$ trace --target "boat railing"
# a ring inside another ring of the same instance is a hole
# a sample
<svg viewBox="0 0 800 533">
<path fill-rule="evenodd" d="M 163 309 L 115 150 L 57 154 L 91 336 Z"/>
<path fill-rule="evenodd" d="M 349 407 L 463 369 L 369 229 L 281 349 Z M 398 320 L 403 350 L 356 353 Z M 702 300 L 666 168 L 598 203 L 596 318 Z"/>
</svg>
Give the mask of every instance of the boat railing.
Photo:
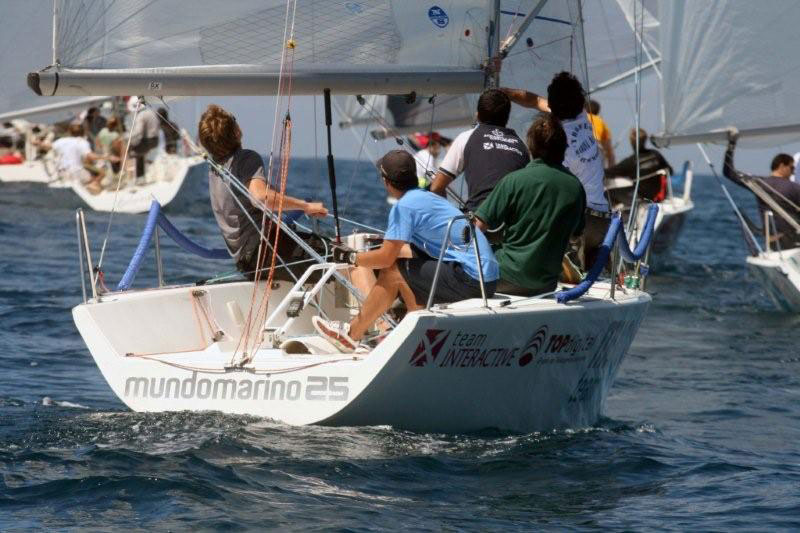
<svg viewBox="0 0 800 533">
<path fill-rule="evenodd" d="M 121 279 L 116 287 L 116 291 L 124 291 L 130 288 L 145 258 L 150 242 L 154 239 L 155 257 L 159 288 L 164 285 L 164 274 L 158 228 L 162 230 L 182 249 L 197 256 L 208 259 L 230 259 L 230 255 L 226 249 L 208 249 L 193 241 L 174 226 L 161 211 L 161 205 L 153 200 L 143 232 L 136 249 Z M 76 221 L 81 282 L 84 303 L 87 299 L 85 261 L 88 268 L 92 298 L 97 299 L 101 273 L 92 263 L 84 212 L 80 208 L 76 212 Z"/>
<path fill-rule="evenodd" d="M 772 247 L 771 245 L 773 241 L 776 245 L 776 249 L 779 253 L 782 252 L 780 243 L 779 234 L 776 227 L 774 213 L 770 210 L 766 210 L 764 213 L 764 248 L 765 252 L 772 252 Z"/>
<path fill-rule="evenodd" d="M 597 280 L 603 271 L 613 253 L 612 272 L 614 276 L 617 270 L 616 259 L 618 254 L 623 260 L 632 263 L 638 263 L 646 254 L 653 236 L 655 224 L 659 208 L 657 204 L 650 204 L 643 230 L 634 250 L 631 250 L 625 233 L 622 218 L 619 213 L 615 213 L 612 218 L 607 232 L 596 259 L 583 281 L 574 287 L 569 289 L 560 291 L 555 294 L 556 300 L 561 304 L 582 297 Z M 612 279 L 611 290 L 613 299 L 616 280 Z"/>
<path fill-rule="evenodd" d="M 459 220 L 464 220 L 467 222 L 465 228 L 465 243 L 473 243 L 477 264 L 479 276 L 479 281 L 484 307 L 488 307 L 488 300 L 486 295 L 485 286 L 482 268 L 482 261 L 478 243 L 475 232 L 474 222 L 471 215 L 457 215 L 450 219 L 446 228 L 444 242 L 440 251 L 426 307 L 427 311 L 432 307 L 437 287 L 441 267 L 445 253 L 452 241 L 451 234 L 451 230 L 454 223 Z"/>
</svg>

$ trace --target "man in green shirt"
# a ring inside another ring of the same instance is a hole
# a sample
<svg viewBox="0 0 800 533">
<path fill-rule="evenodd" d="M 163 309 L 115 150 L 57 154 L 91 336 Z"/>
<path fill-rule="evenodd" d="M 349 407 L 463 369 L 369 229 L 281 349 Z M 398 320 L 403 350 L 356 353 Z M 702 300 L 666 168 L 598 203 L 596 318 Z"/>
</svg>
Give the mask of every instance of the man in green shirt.
<svg viewBox="0 0 800 533">
<path fill-rule="evenodd" d="M 476 212 L 478 228 L 484 230 L 504 227 L 503 240 L 494 253 L 500 267 L 500 278 L 495 292 L 518 295 L 532 295 L 554 291 L 561 271 L 562 260 L 571 237 L 580 235 L 583 231 L 586 196 L 580 180 L 561 165 L 567 145 L 566 135 L 558 119 L 548 113 L 542 113 L 533 123 L 527 132 L 527 143 L 533 159 L 525 168 L 506 174 Z"/>
</svg>

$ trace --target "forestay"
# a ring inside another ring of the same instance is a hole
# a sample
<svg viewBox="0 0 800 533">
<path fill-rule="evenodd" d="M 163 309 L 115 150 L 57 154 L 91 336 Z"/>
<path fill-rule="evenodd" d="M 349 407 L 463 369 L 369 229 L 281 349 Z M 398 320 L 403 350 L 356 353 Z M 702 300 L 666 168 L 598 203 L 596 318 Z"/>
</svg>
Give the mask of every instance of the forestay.
<svg viewBox="0 0 800 533">
<path fill-rule="evenodd" d="M 95 94 L 198 95 L 275 94 L 278 89 L 282 54 L 293 31 L 292 94 L 319 93 L 326 87 L 339 94 L 365 93 L 371 88 L 394 94 L 424 89 L 460 93 L 480 90 L 484 78 L 481 63 L 486 57 L 489 22 L 494 10 L 491 0 L 466 0 L 445 3 L 443 9 L 426 0 L 362 0 L 356 1 L 286 0 L 193 1 L 189 10 L 183 0 L 146 0 L 119 2 L 111 0 L 67 0 L 60 3 L 55 54 L 59 66 L 31 76 L 31 87 L 45 94 Z"/>
<path fill-rule="evenodd" d="M 663 95 L 665 110 L 664 131 L 655 140 L 663 145 L 669 143 L 724 142 L 727 138 L 726 128 L 735 127 L 741 131 L 741 144 L 753 146 L 772 146 L 800 138 L 800 71 L 796 67 L 796 37 L 800 20 L 800 3 L 793 0 L 776 0 L 766 3 L 737 0 L 703 1 L 674 0 L 661 5 Z"/>
</svg>

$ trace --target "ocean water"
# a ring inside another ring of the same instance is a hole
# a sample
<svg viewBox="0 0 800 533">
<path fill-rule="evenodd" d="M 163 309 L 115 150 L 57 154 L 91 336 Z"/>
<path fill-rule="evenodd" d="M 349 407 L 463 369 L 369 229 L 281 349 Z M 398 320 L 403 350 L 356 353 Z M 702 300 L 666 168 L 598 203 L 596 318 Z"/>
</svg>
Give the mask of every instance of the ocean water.
<svg viewBox="0 0 800 533">
<path fill-rule="evenodd" d="M 649 284 L 654 301 L 608 399 L 604 418 L 594 427 L 525 435 L 492 431 L 463 435 L 421 434 L 380 427 L 350 428 L 292 427 L 257 418 L 209 413 L 140 414 L 128 411 L 105 384 L 73 324 L 69 310 L 81 300 L 73 210 L 81 204 L 68 193 L 25 184 L 0 185 L 0 531 L 79 529 L 83 530 L 284 529 L 369 531 L 381 529 L 462 530 L 598 529 L 800 530 L 800 316 L 774 311 L 764 292 L 746 275 L 742 237 L 713 177 L 698 176 L 695 181 L 695 209 L 671 255 L 660 257 Z M 383 226 L 387 210 L 376 175 L 368 163 L 338 162 L 340 208 L 345 216 Z M 168 213 L 174 223 L 211 248 L 221 245 L 201 179 Z M 109 283 L 117 281 L 135 248 L 145 217 L 115 214 L 103 260 Z M 164 242 L 165 271 L 168 282 L 191 282 L 232 271 L 228 263 L 198 261 Z M 323 161 L 297 161 L 290 177 L 290 194 L 329 200 Z M 96 262 L 108 224 L 108 214 L 86 213 Z M 156 275 L 150 259 L 137 277 L 136 286 L 152 285 Z M 745 191 L 732 191 L 751 210 L 754 204 Z"/>
</svg>

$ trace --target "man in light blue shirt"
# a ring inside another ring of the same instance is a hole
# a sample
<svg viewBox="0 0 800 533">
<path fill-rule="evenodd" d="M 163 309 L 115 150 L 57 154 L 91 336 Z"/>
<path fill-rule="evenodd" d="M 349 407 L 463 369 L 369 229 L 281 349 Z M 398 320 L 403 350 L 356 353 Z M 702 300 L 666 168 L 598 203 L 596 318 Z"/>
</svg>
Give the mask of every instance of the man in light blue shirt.
<svg viewBox="0 0 800 533">
<path fill-rule="evenodd" d="M 421 309 L 427 302 L 447 226 L 453 217 L 460 216 L 461 212 L 440 196 L 418 188 L 415 163 L 412 155 L 402 149 L 388 152 L 377 164 L 388 194 L 398 200 L 390 212 L 382 248 L 360 253 L 338 246 L 334 251 L 334 260 L 373 270 L 379 270 L 377 281 L 367 297 L 358 316 L 350 324 L 314 317 L 313 322 L 317 331 L 341 350 L 351 352 L 355 350 L 366 332 L 379 317 L 389 309 L 396 298 L 400 295 L 409 311 Z M 476 238 L 465 244 L 463 237 L 466 221 L 461 220 L 454 222 L 451 232 L 451 243 L 445 252 L 434 296 L 434 303 L 445 303 L 480 297 L 481 293 L 475 247 L 479 247 L 486 295 L 493 296 L 499 273 L 499 267 L 488 242 L 480 231 L 476 229 Z"/>
</svg>

